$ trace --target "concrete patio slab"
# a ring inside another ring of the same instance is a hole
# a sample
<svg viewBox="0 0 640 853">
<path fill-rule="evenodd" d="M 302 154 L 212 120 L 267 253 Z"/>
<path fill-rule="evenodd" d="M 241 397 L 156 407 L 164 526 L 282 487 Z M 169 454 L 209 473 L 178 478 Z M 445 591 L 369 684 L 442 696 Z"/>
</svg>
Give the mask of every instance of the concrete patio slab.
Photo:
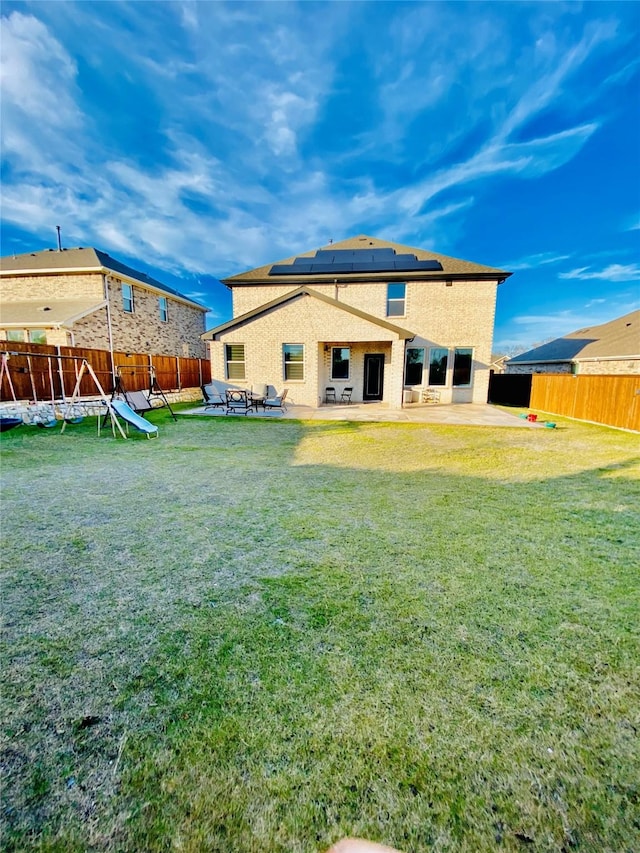
<svg viewBox="0 0 640 853">
<path fill-rule="evenodd" d="M 427 405 L 413 404 L 399 410 L 389 408 L 381 403 L 356 403 L 347 405 L 326 405 L 316 408 L 301 405 L 289 404 L 285 413 L 278 410 L 261 411 L 243 416 L 252 418 L 314 420 L 321 421 L 388 422 L 447 424 L 501 427 L 539 428 L 544 427 L 544 422 L 530 422 L 521 418 L 517 414 L 504 411 L 488 404 L 435 404 Z M 224 409 L 205 409 L 201 406 L 183 412 L 180 414 L 226 417 Z"/>
</svg>

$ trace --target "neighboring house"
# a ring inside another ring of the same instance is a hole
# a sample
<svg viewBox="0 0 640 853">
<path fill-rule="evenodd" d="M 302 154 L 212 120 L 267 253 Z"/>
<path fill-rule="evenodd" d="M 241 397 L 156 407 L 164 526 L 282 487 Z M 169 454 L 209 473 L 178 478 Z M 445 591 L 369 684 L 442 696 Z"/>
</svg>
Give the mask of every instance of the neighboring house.
<svg viewBox="0 0 640 853">
<path fill-rule="evenodd" d="M 497 374 L 501 374 L 505 372 L 505 365 L 508 360 L 508 356 L 504 355 L 492 355 L 492 359 L 490 365 L 490 369 L 492 373 Z"/>
<path fill-rule="evenodd" d="M 73 248 L 2 257 L 0 261 L 0 340 L 23 341 L 185 357 L 206 357 L 206 345 L 201 341 L 207 308 L 148 276 L 93 248 Z"/>
<path fill-rule="evenodd" d="M 315 407 L 325 401 L 325 388 L 334 387 L 339 400 L 344 388 L 353 388 L 352 401 L 384 401 L 396 409 L 409 399 L 421 399 L 412 390 L 429 386 L 438 389 L 440 402 L 486 402 L 487 396 L 497 285 L 511 274 L 502 270 L 362 235 L 224 279 L 233 296 L 233 319 L 206 332 L 202 337 L 210 342 L 212 376 L 243 386 L 266 382 L 280 389 L 286 386 L 294 402 Z"/>
<path fill-rule="evenodd" d="M 640 374 L 640 309 L 601 325 L 583 328 L 511 358 L 506 365 L 506 374 L 525 373 L 619 374 Z"/>
</svg>

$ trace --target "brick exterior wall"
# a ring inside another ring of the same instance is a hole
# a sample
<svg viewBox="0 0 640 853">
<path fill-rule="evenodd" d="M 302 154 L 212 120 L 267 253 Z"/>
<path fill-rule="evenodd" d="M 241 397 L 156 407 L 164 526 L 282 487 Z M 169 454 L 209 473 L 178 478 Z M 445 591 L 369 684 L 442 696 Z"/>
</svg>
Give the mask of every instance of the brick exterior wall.
<svg viewBox="0 0 640 853">
<path fill-rule="evenodd" d="M 622 358 L 618 359 L 604 359 L 597 361 L 577 361 L 575 372 L 579 375 L 640 375 L 640 358 Z M 507 364 L 506 373 L 511 374 L 567 374 L 572 373 L 572 366 L 570 362 L 550 364 Z"/>
<path fill-rule="evenodd" d="M 618 360 L 584 361 L 579 361 L 578 372 L 581 375 L 640 375 L 640 358 L 622 358 Z"/>
<path fill-rule="evenodd" d="M 97 303 L 104 298 L 103 278 L 101 274 L 95 273 L 84 273 L 70 274 L 63 273 L 55 275 L 10 276 L 3 276 L 0 284 L 3 300 L 7 302 L 21 301 L 26 299 L 71 297 L 76 298 L 95 298 Z"/>
<path fill-rule="evenodd" d="M 205 330 L 205 313 L 167 295 L 168 322 L 161 322 L 159 312 L 159 293 L 133 285 L 134 310 L 132 314 L 124 311 L 122 301 L 122 283 L 116 276 L 107 276 L 113 345 L 115 350 L 185 357 L 207 358 L 207 348 L 200 336 Z M 96 302 L 104 300 L 104 282 L 102 274 L 64 274 L 2 277 L 2 300 L 8 302 L 36 298 L 95 298 Z M 45 322 L 41 327 L 46 329 L 47 343 L 54 344 L 109 349 L 108 312 L 103 308 L 75 322 L 71 329 L 72 341 L 66 329 L 47 328 Z"/>
<path fill-rule="evenodd" d="M 545 364 L 537 365 L 515 364 L 507 364 L 505 370 L 506 374 L 532 374 L 536 373 L 563 374 L 571 373 L 571 363 L 561 363 L 559 364 Z"/>
<path fill-rule="evenodd" d="M 305 343 L 305 388 L 288 382 L 289 392 L 295 402 L 316 405 L 324 398 L 324 386 L 333 385 L 339 393 L 343 385 L 354 386 L 354 401 L 362 400 L 364 363 L 364 353 L 385 354 L 384 399 L 392 407 L 402 406 L 405 344 L 394 333 L 308 297 L 278 307 L 253 321 L 220 336 L 222 343 L 211 342 L 212 376 L 222 379 L 225 375 L 223 342 L 244 343 L 247 362 L 247 385 L 265 381 L 280 388 L 282 384 L 282 343 Z M 425 348 L 425 386 L 428 380 L 428 351 L 430 347 L 447 348 L 449 353 L 446 385 L 441 390 L 441 402 L 487 402 L 497 287 L 496 281 L 455 281 L 448 286 L 445 281 L 410 282 L 406 283 L 405 316 L 387 317 L 387 286 L 386 282 L 339 284 L 310 284 L 311 288 L 332 298 L 413 332 L 416 336 L 407 346 Z M 233 292 L 234 318 L 298 288 L 300 281 L 289 284 L 234 287 Z M 454 352 L 455 347 L 471 347 L 473 351 L 472 385 L 467 388 L 452 388 Z M 343 382 L 330 381 L 330 349 L 324 354 L 324 346 L 351 346 L 351 379 Z M 262 375 L 254 375 L 254 364 Z"/>
<path fill-rule="evenodd" d="M 107 277 L 112 330 L 115 349 L 175 356 L 203 358 L 207 356 L 205 343 L 199 338 L 205 330 L 205 313 L 176 300 L 167 294 L 168 322 L 161 321 L 159 313 L 159 294 L 133 285 L 134 313 L 124 312 L 122 297 L 122 282 L 114 277 Z"/>
</svg>

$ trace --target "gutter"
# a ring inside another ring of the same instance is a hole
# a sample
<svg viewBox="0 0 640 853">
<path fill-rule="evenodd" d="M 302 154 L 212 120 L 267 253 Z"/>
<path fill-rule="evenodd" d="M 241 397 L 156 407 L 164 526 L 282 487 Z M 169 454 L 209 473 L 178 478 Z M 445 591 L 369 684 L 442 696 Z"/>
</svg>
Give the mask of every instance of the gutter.
<svg viewBox="0 0 640 853">
<path fill-rule="evenodd" d="M 426 278 L 419 278 L 409 275 L 404 275 L 400 272 L 391 271 L 389 275 L 375 279 L 370 275 L 356 275 L 352 273 L 338 278 L 333 275 L 322 277 L 310 275 L 304 276 L 277 276 L 260 278 L 249 280 L 220 279 L 221 283 L 229 289 L 236 287 L 252 286 L 289 285 L 297 283 L 299 287 L 309 284 L 344 284 L 361 282 L 370 284 L 383 283 L 390 281 L 420 283 L 454 281 L 495 281 L 500 284 L 513 274 L 502 271 L 498 274 L 494 273 L 446 273 Z"/>
</svg>

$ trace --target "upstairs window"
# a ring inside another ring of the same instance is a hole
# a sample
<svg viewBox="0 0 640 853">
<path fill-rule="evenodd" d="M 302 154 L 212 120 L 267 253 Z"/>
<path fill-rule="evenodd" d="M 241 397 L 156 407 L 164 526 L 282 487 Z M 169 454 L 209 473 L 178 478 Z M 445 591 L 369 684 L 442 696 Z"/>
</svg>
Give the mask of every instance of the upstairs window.
<svg viewBox="0 0 640 853">
<path fill-rule="evenodd" d="M 246 372 L 245 369 L 245 348 L 244 344 L 227 344 L 225 347 L 226 369 L 226 378 L 230 380 L 245 379 Z"/>
<path fill-rule="evenodd" d="M 283 344 L 284 375 L 285 381 L 300 381 L 304 380 L 304 344 Z"/>
<path fill-rule="evenodd" d="M 20 329 L 21 330 L 7 330 L 6 335 L 6 341 L 25 342 L 25 334 L 24 330 Z"/>
<path fill-rule="evenodd" d="M 429 379 L 428 384 L 431 386 L 442 386 L 446 385 L 446 381 L 448 362 L 448 349 L 444 348 L 432 348 L 430 351 L 429 374 Z"/>
<path fill-rule="evenodd" d="M 331 374 L 331 380 L 349 379 L 350 365 L 350 348 L 346 347 L 332 347 Z"/>
<path fill-rule="evenodd" d="M 159 316 L 161 322 L 168 322 L 168 305 L 166 297 L 159 297 Z"/>
<path fill-rule="evenodd" d="M 134 313 L 133 290 L 131 285 L 123 283 L 122 286 L 122 302 L 123 310 L 127 313 Z"/>
<path fill-rule="evenodd" d="M 387 316 L 405 316 L 406 283 L 389 283 L 387 286 Z"/>
<path fill-rule="evenodd" d="M 424 348 L 416 348 L 412 347 L 407 349 L 406 354 L 405 379 L 405 385 L 411 386 L 416 385 L 421 385 L 422 383 L 424 360 Z"/>
<path fill-rule="evenodd" d="M 45 330 L 41 329 L 29 329 L 29 342 L 36 344 L 46 344 L 46 334 Z"/>
<path fill-rule="evenodd" d="M 456 387 L 471 385 L 472 365 L 472 358 L 473 352 L 472 348 L 456 348 L 454 354 L 453 385 Z"/>
</svg>

